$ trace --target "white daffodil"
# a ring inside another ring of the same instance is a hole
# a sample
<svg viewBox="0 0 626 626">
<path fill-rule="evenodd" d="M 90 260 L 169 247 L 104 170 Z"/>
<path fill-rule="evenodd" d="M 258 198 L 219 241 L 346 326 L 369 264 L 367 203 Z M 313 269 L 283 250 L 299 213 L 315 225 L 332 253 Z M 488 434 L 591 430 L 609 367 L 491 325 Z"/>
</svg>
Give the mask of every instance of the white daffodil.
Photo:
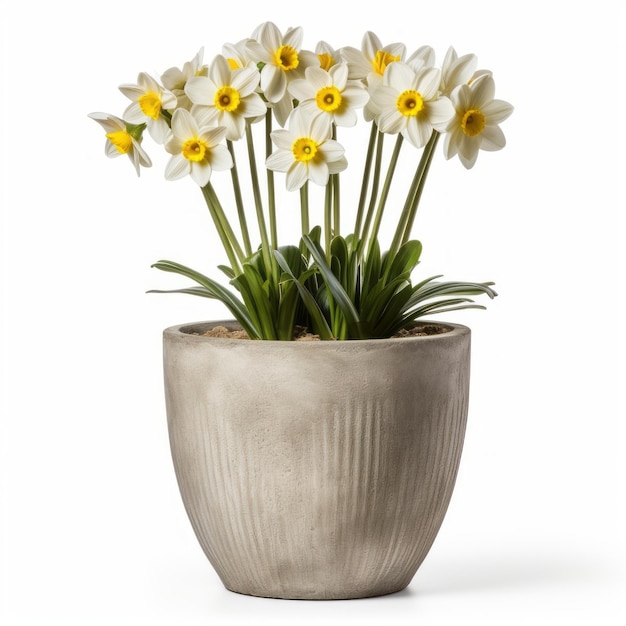
<svg viewBox="0 0 626 626">
<path fill-rule="evenodd" d="M 244 39 L 234 44 L 230 43 L 223 44 L 222 49 L 222 54 L 227 60 L 231 70 L 240 69 L 246 67 L 251 67 L 258 70 L 256 61 L 253 59 L 248 48 L 248 43 L 251 39 Z"/>
<path fill-rule="evenodd" d="M 293 103 L 287 87 L 290 82 L 297 79 L 303 78 L 306 67 L 319 65 L 319 60 L 314 53 L 301 50 L 303 31 L 301 27 L 289 28 L 283 35 L 275 24 L 271 22 L 265 22 L 255 29 L 247 45 L 250 54 L 261 66 L 260 86 L 262 93 L 269 103 L 279 124 L 284 126 L 289 115 L 293 108 Z"/>
<path fill-rule="evenodd" d="M 495 83 L 490 73 L 480 75 L 469 84 L 462 84 L 453 91 L 450 97 L 455 110 L 455 115 L 448 126 L 444 142 L 444 154 L 447 160 L 458 154 L 463 165 L 468 169 L 472 168 L 476 161 L 479 150 L 494 151 L 502 149 L 506 143 L 506 139 L 498 124 L 510 117 L 514 107 L 506 101 L 494 99 L 495 91 Z"/>
<path fill-rule="evenodd" d="M 303 31 L 301 27 L 289 28 L 283 36 L 277 26 L 271 22 L 265 22 L 255 29 L 251 39 L 248 43 L 248 48 L 255 59 L 264 64 L 261 70 L 260 86 L 263 93 L 269 102 L 275 103 L 283 98 L 287 90 L 288 83 L 295 78 L 302 78 L 307 65 L 317 65 L 317 58 L 314 54 L 301 51 L 303 36 Z"/>
<path fill-rule="evenodd" d="M 150 135 L 157 143 L 163 144 L 169 131 L 169 123 L 162 115 L 162 110 L 175 109 L 177 102 L 177 98 L 173 93 L 161 85 L 153 78 L 145 73 L 140 73 L 136 84 L 124 84 L 119 87 L 121 92 L 132 101 L 123 114 L 124 119 L 131 123 L 136 124 L 146 123 Z"/>
<path fill-rule="evenodd" d="M 176 180 L 188 175 L 199 185 L 203 187 L 209 182 L 212 170 L 228 170 L 233 164 L 231 155 L 226 146 L 220 144 L 226 134 L 226 128 L 207 125 L 207 119 L 200 115 L 196 118 L 189 112 L 184 109 L 177 109 L 172 116 L 171 132 L 164 147 L 172 156 L 166 167 L 165 175 L 168 180 Z"/>
<path fill-rule="evenodd" d="M 380 78 L 382 77 L 387 66 L 391 63 L 403 60 L 407 49 L 403 43 L 395 43 L 384 46 L 378 36 L 369 31 L 363 36 L 361 50 L 348 46 L 341 49 L 341 54 L 344 60 L 348 63 L 350 71 L 349 78 L 364 80 L 371 74 Z"/>
<path fill-rule="evenodd" d="M 331 138 L 331 125 L 325 117 L 321 115 L 310 117 L 296 109 L 289 118 L 289 129 L 282 129 L 272 132 L 271 138 L 278 149 L 266 159 L 266 167 L 275 171 L 286 172 L 286 186 L 288 191 L 293 191 L 302 187 L 308 179 L 321 186 L 328 184 L 329 175 L 341 172 L 347 167 L 347 161 L 344 155 L 345 150 L 339 143 Z"/>
<path fill-rule="evenodd" d="M 259 83 L 259 73 L 256 68 L 248 67 L 232 70 L 226 57 L 218 55 L 210 65 L 207 77 L 195 77 L 189 80 L 185 88 L 186 93 L 193 104 L 191 113 L 203 112 L 207 114 L 209 122 L 226 128 L 226 139 L 236 141 L 242 137 L 245 131 L 246 119 L 257 118 L 265 115 L 267 108 L 260 95 L 255 91 Z"/>
<path fill-rule="evenodd" d="M 449 96 L 456 87 L 460 85 L 469 83 L 474 74 L 477 62 L 477 57 L 473 54 L 467 54 L 459 57 L 454 48 L 450 47 L 447 52 L 442 65 L 442 71 L 440 89 L 443 95 Z"/>
<path fill-rule="evenodd" d="M 310 67 L 306 69 L 305 78 L 293 81 L 289 86 L 289 93 L 299 101 L 298 108 L 304 113 L 310 115 L 323 114 L 338 126 L 354 126 L 357 122 L 356 109 L 365 105 L 370 97 L 361 81 L 348 81 L 348 66 L 345 62 L 332 66 L 328 72 L 320 67 Z"/>
<path fill-rule="evenodd" d="M 141 146 L 141 137 L 142 127 L 135 127 L 127 125 L 123 120 L 115 116 L 104 113 L 97 112 L 89 114 L 89 117 L 99 123 L 106 132 L 105 154 L 110 158 L 114 158 L 124 154 L 128 155 L 136 170 L 138 177 L 140 174 L 140 166 L 147 167 L 151 167 L 152 164 L 150 159 Z"/>
<path fill-rule="evenodd" d="M 169 90 L 177 96 L 177 108 L 183 108 L 190 109 L 191 103 L 184 91 L 186 83 L 192 78 L 196 76 L 206 76 L 208 67 L 203 64 L 203 54 L 204 50 L 202 47 L 192 60 L 184 63 L 183 68 L 173 67 L 165 71 L 161 76 L 161 81 L 164 87 Z"/>
<path fill-rule="evenodd" d="M 316 45 L 315 54 L 317 55 L 320 67 L 327 71 L 342 60 L 340 51 L 338 51 L 333 48 L 325 41 L 321 41 Z"/>
<path fill-rule="evenodd" d="M 382 82 L 370 88 L 370 106 L 375 115 L 376 122 L 380 130 L 385 133 L 395 134 L 400 133 L 417 148 L 423 147 L 430 138 L 433 130 L 444 131 L 454 114 L 454 109 L 449 99 L 439 96 L 440 70 L 436 68 L 426 68 L 417 72 L 410 66 L 404 63 L 393 63 L 386 70 Z"/>
</svg>

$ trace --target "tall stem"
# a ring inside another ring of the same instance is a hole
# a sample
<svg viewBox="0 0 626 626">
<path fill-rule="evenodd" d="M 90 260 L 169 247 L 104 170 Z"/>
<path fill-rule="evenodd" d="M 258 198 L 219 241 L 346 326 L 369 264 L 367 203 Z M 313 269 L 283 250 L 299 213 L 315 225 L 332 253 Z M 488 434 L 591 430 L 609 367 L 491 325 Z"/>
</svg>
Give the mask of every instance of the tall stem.
<svg viewBox="0 0 626 626">
<path fill-rule="evenodd" d="M 301 230 L 303 236 L 310 234 L 309 211 L 308 182 L 307 180 L 300 189 L 301 219 Z M 308 258 L 308 249 L 303 241 L 300 248 L 302 253 Z"/>
<path fill-rule="evenodd" d="M 373 243 L 377 239 L 380 226 L 389 191 L 397 163 L 398 158 L 403 140 L 403 136 L 398 134 L 386 176 L 377 211 L 369 242 L 370 249 Z"/>
<path fill-rule="evenodd" d="M 372 121 L 370 135 L 364 169 L 357 213 L 354 229 L 354 233 L 357 240 L 360 238 L 363 219 L 363 216 L 367 194 L 367 190 L 369 183 L 370 174 L 373 157 L 373 149 L 376 141 L 377 131 L 376 125 Z"/>
<path fill-rule="evenodd" d="M 324 223 L 325 250 L 327 262 L 330 262 L 331 255 L 330 246 L 331 248 L 332 230 L 332 214 L 333 182 L 333 177 L 330 176 L 325 189 Z"/>
<path fill-rule="evenodd" d="M 268 202 L 270 226 L 270 230 L 272 249 L 278 249 L 277 223 L 275 197 L 274 172 L 266 167 L 267 175 L 267 180 Z M 272 142 L 271 138 L 272 126 L 272 111 L 268 108 L 266 115 L 266 133 L 265 140 L 266 150 L 265 154 L 266 159 L 272 154 Z"/>
<path fill-rule="evenodd" d="M 233 141 L 227 140 L 227 146 L 233 161 L 233 166 L 231 169 L 231 175 L 240 227 L 242 235 L 244 248 L 247 256 L 251 256 L 252 251 L 247 222 L 242 197 L 234 149 L 232 142 Z"/>
<path fill-rule="evenodd" d="M 243 259 L 243 253 L 239 247 L 220 206 L 216 202 L 217 199 L 209 183 L 201 188 L 208 208 L 214 223 L 215 227 L 231 265 L 231 268 L 236 275 L 241 274 L 242 270 L 240 263 Z"/>
<path fill-rule="evenodd" d="M 272 256 L 267 231 L 260 191 L 257 167 L 256 162 L 251 124 L 247 122 L 246 127 L 246 136 L 248 149 L 250 169 L 257 219 L 259 227 L 262 247 L 261 245 L 262 254 L 267 275 L 270 276 L 273 270 Z"/>
<path fill-rule="evenodd" d="M 367 238 L 373 217 L 377 199 L 383 150 L 384 136 L 383 132 L 377 131 L 377 139 L 376 154 L 374 166 L 374 177 L 371 192 L 370 200 L 365 222 L 360 238 L 364 240 Z"/>
<path fill-rule="evenodd" d="M 431 165 L 435 150 L 440 134 L 438 131 L 434 131 L 430 139 L 425 147 L 416 172 L 414 180 L 415 184 L 415 190 L 408 210 L 403 228 L 401 244 L 406 243 L 410 236 L 417 211 L 430 166 Z M 400 230 L 400 223 L 397 229 Z"/>
<path fill-rule="evenodd" d="M 331 175 L 333 182 L 333 236 L 339 236 L 341 231 L 340 224 L 340 178 L 338 173 Z M 337 141 L 337 127 L 333 122 L 332 129 L 332 139 Z"/>
</svg>

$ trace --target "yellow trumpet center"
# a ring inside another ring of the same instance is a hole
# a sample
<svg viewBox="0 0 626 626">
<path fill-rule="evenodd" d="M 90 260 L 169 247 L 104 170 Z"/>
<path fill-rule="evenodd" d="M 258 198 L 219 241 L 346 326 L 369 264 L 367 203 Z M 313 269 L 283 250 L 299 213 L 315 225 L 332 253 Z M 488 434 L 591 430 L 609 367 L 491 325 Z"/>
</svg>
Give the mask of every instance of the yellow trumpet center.
<svg viewBox="0 0 626 626">
<path fill-rule="evenodd" d="M 197 162 L 201 161 L 205 158 L 208 147 L 205 142 L 197 138 L 192 138 L 185 141 L 182 147 L 182 154 L 188 161 Z"/>
<path fill-rule="evenodd" d="M 230 69 L 233 70 L 241 68 L 241 66 L 237 60 L 233 58 L 228 58 L 227 61 Z"/>
<path fill-rule="evenodd" d="M 414 90 L 406 90 L 399 95 L 396 101 L 397 110 L 404 116 L 417 116 L 424 108 L 424 101 L 420 93 Z"/>
<path fill-rule="evenodd" d="M 229 86 L 222 86 L 216 93 L 214 99 L 214 103 L 217 108 L 223 111 L 232 112 L 238 109 L 241 99 L 238 90 Z"/>
<path fill-rule="evenodd" d="M 147 92 L 138 98 L 138 103 L 144 115 L 154 120 L 158 120 L 161 110 L 162 103 L 160 96 L 153 92 Z"/>
<path fill-rule="evenodd" d="M 317 55 L 320 63 L 321 68 L 327 71 L 337 63 L 330 53 L 322 53 Z"/>
<path fill-rule="evenodd" d="M 119 130 L 106 134 L 107 139 L 112 143 L 120 154 L 126 154 L 131 151 L 132 147 L 132 140 L 131 135 L 127 132 L 123 130 Z"/>
<path fill-rule="evenodd" d="M 386 51 L 378 50 L 372 60 L 373 71 L 378 74 L 382 76 L 386 68 L 390 63 L 395 62 L 400 60 L 400 55 L 393 55 Z"/>
<path fill-rule="evenodd" d="M 328 86 L 319 90 L 316 95 L 316 103 L 319 109 L 328 112 L 332 112 L 338 109 L 342 102 L 342 97 L 337 87 L 333 86 Z"/>
<path fill-rule="evenodd" d="M 286 72 L 296 69 L 300 63 L 300 59 L 298 57 L 298 53 L 294 47 L 285 45 L 279 48 L 274 55 L 274 60 L 276 61 L 276 65 Z"/>
<path fill-rule="evenodd" d="M 300 162 L 308 162 L 315 158 L 318 148 L 318 144 L 313 139 L 306 137 L 301 137 L 294 142 L 292 146 L 292 151 L 296 160 Z"/>
<path fill-rule="evenodd" d="M 477 136 L 479 134 L 483 131 L 486 125 L 486 120 L 484 114 L 478 109 L 469 109 L 464 115 L 461 121 L 461 128 L 465 134 L 471 137 Z"/>
</svg>

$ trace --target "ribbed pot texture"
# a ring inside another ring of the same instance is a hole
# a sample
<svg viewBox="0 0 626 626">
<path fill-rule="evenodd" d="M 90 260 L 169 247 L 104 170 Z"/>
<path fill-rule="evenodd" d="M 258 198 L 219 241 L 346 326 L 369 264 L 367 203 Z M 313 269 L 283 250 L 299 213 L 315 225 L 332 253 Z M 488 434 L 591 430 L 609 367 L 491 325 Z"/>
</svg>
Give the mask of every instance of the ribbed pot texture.
<svg viewBox="0 0 626 626">
<path fill-rule="evenodd" d="M 409 584 L 432 545 L 450 501 L 460 461 L 468 408 L 470 349 L 470 329 L 449 323 L 450 332 L 424 337 L 361 341 L 305 342 L 252 341 L 198 336 L 214 325 L 235 326 L 231 321 L 174 326 L 164 331 L 165 392 L 171 450 L 183 502 L 201 547 L 228 590 L 256 596 L 298 599 L 349 599 L 399 592 Z"/>
</svg>

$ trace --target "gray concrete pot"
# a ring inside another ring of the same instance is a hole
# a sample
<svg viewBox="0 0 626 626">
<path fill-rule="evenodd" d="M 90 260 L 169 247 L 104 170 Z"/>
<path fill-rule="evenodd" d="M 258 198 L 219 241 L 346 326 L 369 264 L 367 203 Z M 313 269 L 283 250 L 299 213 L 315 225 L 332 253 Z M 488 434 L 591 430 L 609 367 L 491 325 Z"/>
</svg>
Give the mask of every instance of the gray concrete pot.
<svg viewBox="0 0 626 626">
<path fill-rule="evenodd" d="M 446 323 L 452 330 L 445 334 L 401 339 L 324 342 L 245 341 L 197 336 L 219 322 L 175 326 L 164 331 L 165 392 L 171 449 L 182 500 L 200 544 L 227 589 L 255 596 L 300 599 L 346 599 L 388 594 L 406 588 L 431 547 L 448 507 L 459 465 L 468 410 L 470 329 Z"/>
</svg>

